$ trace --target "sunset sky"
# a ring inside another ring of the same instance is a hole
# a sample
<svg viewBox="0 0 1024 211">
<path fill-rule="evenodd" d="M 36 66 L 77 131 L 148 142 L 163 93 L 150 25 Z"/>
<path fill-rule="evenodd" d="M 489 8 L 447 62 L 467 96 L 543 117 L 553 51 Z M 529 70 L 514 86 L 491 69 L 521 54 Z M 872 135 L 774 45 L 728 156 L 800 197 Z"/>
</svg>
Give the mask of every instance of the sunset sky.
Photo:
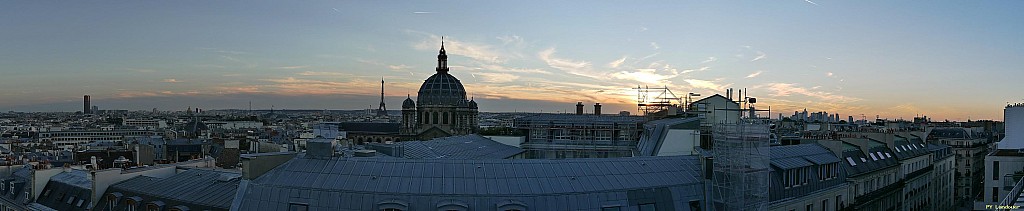
<svg viewBox="0 0 1024 211">
<path fill-rule="evenodd" d="M 572 109 L 576 101 L 605 104 L 605 111 L 636 111 L 634 86 L 668 87 L 681 97 L 690 91 L 707 96 L 732 88 L 747 88 L 763 107 L 789 116 L 794 110 L 827 111 L 858 117 L 911 118 L 921 113 L 936 120 L 1001 119 L 1005 102 L 1024 102 L 1024 12 L 1024 1 L 792 1 L 576 1 L 312 1 L 292 2 L 232 1 L 4 1 L 0 6 L 0 111 L 80 111 L 82 95 L 90 94 L 101 109 L 183 110 L 190 106 L 210 109 L 247 108 L 250 101 L 256 109 L 376 109 L 380 78 L 386 79 L 389 109 L 398 109 L 406 95 L 414 96 L 421 82 L 433 74 L 440 37 L 444 35 L 452 74 L 460 79 L 483 111 L 555 112 Z"/>
</svg>

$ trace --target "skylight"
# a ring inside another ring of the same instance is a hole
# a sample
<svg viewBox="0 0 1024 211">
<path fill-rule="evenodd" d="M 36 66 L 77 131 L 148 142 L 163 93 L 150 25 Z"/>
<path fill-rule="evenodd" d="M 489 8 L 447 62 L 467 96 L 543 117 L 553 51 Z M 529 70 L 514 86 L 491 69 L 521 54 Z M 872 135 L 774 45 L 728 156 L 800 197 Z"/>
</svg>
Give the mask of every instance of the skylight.
<svg viewBox="0 0 1024 211">
<path fill-rule="evenodd" d="M 886 157 L 891 158 L 891 157 L 890 153 L 887 152 L 885 153 Z"/>
<path fill-rule="evenodd" d="M 846 159 L 849 163 L 852 166 L 856 166 L 856 164 L 854 160 L 850 157 L 846 157 Z"/>
<path fill-rule="evenodd" d="M 863 157 L 859 158 L 863 161 L 861 162 L 867 162 L 866 158 Z"/>
<path fill-rule="evenodd" d="M 895 149 L 897 152 L 901 152 L 900 147 L 896 146 L 898 147 L 895 147 Z"/>
<path fill-rule="evenodd" d="M 883 152 L 876 152 L 876 154 L 877 154 L 879 158 L 884 159 L 885 159 L 885 158 L 882 153 Z"/>
<path fill-rule="evenodd" d="M 874 155 L 876 154 L 870 153 L 869 154 L 873 161 L 877 161 L 879 159 Z"/>
</svg>

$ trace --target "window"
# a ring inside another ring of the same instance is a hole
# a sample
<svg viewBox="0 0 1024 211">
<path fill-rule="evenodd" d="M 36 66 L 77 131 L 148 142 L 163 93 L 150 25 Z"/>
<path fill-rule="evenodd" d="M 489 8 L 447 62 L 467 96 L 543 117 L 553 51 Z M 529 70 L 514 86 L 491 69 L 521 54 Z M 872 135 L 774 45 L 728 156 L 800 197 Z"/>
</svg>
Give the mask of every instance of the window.
<svg viewBox="0 0 1024 211">
<path fill-rule="evenodd" d="M 438 124 L 438 113 L 436 112 L 431 112 L 432 125 L 433 124 Z"/>
<path fill-rule="evenodd" d="M 851 166 L 855 166 L 857 165 L 854 160 L 850 157 L 846 157 L 847 160 Z"/>
<path fill-rule="evenodd" d="M 137 209 L 137 203 L 136 201 L 132 199 L 128 199 L 127 201 L 126 199 L 126 211 L 136 211 Z"/>
<path fill-rule="evenodd" d="M 821 210 L 823 211 L 827 211 L 827 210 L 829 203 L 829 199 L 825 199 L 822 201 Z"/>
<path fill-rule="evenodd" d="M 994 180 L 998 180 L 999 176 L 999 161 L 993 161 L 992 175 L 992 179 Z"/>
<path fill-rule="evenodd" d="M 835 210 L 839 210 L 843 208 L 843 204 L 841 203 L 841 199 L 842 195 L 837 195 L 835 198 Z"/>
<path fill-rule="evenodd" d="M 289 211 L 308 211 L 308 209 L 309 205 L 307 204 L 293 203 L 289 203 Z"/>
<path fill-rule="evenodd" d="M 647 204 L 640 204 L 639 207 L 639 211 L 655 211 L 657 210 L 655 205 L 654 203 L 651 203 Z"/>
<path fill-rule="evenodd" d="M 994 203 L 998 202 L 998 187 L 992 187 L 992 191 L 991 196 L 992 202 Z"/>
<path fill-rule="evenodd" d="M 813 211 L 813 204 L 807 204 L 805 208 L 805 211 Z"/>
<path fill-rule="evenodd" d="M 443 124 L 449 124 L 449 114 L 448 112 L 444 112 L 443 114 L 442 112 Z"/>
<path fill-rule="evenodd" d="M 385 208 L 387 209 L 382 209 L 382 211 L 402 211 L 401 209 L 393 208 Z"/>
</svg>

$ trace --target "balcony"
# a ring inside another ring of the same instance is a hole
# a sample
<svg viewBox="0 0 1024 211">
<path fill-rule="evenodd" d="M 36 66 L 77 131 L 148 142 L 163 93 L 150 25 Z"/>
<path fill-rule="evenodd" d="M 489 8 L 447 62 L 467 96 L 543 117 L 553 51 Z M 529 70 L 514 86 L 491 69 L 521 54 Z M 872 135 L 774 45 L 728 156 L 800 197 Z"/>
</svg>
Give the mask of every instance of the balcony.
<svg viewBox="0 0 1024 211">
<path fill-rule="evenodd" d="M 1018 207 L 1017 203 L 1024 204 L 1024 198 L 1021 197 L 1021 190 L 1024 185 L 1024 180 L 1017 180 L 1017 181 L 1010 191 L 1000 202 L 998 206 L 993 209 L 996 210 L 1014 210 Z"/>
</svg>

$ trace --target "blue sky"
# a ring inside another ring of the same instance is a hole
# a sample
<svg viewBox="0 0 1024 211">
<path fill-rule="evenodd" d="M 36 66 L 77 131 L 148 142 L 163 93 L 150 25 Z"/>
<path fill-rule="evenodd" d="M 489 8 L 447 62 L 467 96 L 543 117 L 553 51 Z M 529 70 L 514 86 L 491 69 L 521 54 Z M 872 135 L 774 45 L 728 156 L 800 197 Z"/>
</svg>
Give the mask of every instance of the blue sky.
<svg viewBox="0 0 1024 211">
<path fill-rule="evenodd" d="M 0 2 L 0 91 L 0 110 L 39 111 L 80 109 L 81 95 L 90 94 L 101 108 L 180 110 L 190 107 L 216 108 L 244 108 L 251 100 L 256 108 L 339 109 L 375 108 L 380 77 L 388 81 L 388 102 L 395 110 L 408 93 L 414 95 L 421 81 L 432 74 L 440 36 L 445 36 L 452 70 L 486 111 L 569 111 L 577 101 L 606 104 L 606 110 L 633 110 L 636 85 L 667 86 L 678 94 L 693 92 L 707 96 L 731 88 L 747 88 L 763 107 L 789 114 L 798 109 L 823 110 L 842 114 L 909 118 L 921 113 L 941 120 L 1002 119 L 1003 104 L 1024 101 L 1019 83 L 1024 55 L 1024 17 L 1018 11 L 1024 1 L 945 1 L 941 2 L 845 1 L 649 1 L 641 3 L 618 1 L 511 1 L 489 2 L 461 1 L 306 1 L 301 4 L 257 1 L 111 2 L 19 1 Z"/>
</svg>

